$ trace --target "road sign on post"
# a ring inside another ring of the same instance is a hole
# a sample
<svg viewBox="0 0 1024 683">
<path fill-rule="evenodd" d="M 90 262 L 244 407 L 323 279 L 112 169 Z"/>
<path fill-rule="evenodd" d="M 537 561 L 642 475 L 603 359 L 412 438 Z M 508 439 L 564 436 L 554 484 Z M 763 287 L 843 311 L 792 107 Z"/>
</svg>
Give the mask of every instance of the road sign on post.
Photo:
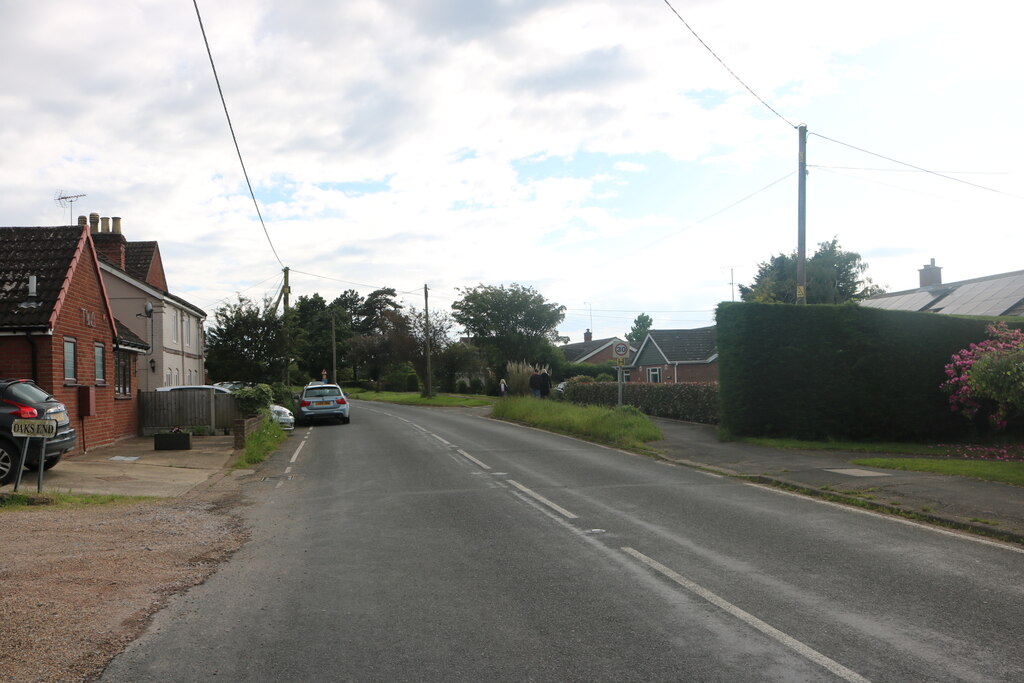
<svg viewBox="0 0 1024 683">
<path fill-rule="evenodd" d="M 30 439 L 37 438 L 42 439 L 39 453 L 37 492 L 42 494 L 43 488 L 43 479 L 46 444 L 47 439 L 56 436 L 57 426 L 57 421 L 52 419 L 15 419 L 12 423 L 12 435 L 18 437 L 24 437 L 24 443 L 21 450 L 21 457 L 17 467 L 13 491 L 18 492 L 29 446 Z"/>
<path fill-rule="evenodd" d="M 623 342 L 616 342 L 613 347 L 613 361 L 617 369 L 617 379 L 618 391 L 617 404 L 620 408 L 623 403 L 622 397 L 623 391 L 623 383 L 624 373 L 623 368 L 626 363 L 626 357 L 629 351 L 629 347 L 627 343 Z"/>
</svg>

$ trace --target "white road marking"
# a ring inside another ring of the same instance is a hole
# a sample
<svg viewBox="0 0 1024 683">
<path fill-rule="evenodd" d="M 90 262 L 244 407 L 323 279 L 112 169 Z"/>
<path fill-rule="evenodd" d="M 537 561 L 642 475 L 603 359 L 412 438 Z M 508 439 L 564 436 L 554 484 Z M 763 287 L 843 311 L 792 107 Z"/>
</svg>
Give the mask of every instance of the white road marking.
<svg viewBox="0 0 1024 683">
<path fill-rule="evenodd" d="M 448 446 L 451 446 L 452 444 L 443 438 L 436 434 L 430 433 L 430 437 L 431 436 L 442 443 Z"/>
<path fill-rule="evenodd" d="M 622 550 L 692 593 L 734 616 L 773 639 L 791 649 L 807 659 L 825 668 L 845 681 L 860 683 L 868 683 L 868 679 L 838 663 L 792 637 L 773 627 L 720 597 L 714 593 L 687 579 L 666 566 L 630 547 L 623 547 Z"/>
<path fill-rule="evenodd" d="M 568 519 L 577 519 L 578 516 L 568 511 L 542 496 L 519 483 L 513 480 L 506 480 L 511 484 L 524 493 L 554 510 Z"/>
<path fill-rule="evenodd" d="M 490 470 L 490 467 L 461 449 L 456 449 L 456 452 L 468 459 L 480 467 L 485 470 Z"/>
<path fill-rule="evenodd" d="M 304 439 L 299 445 L 293 455 L 289 462 L 291 463 L 295 463 L 299 454 L 306 442 Z"/>
</svg>

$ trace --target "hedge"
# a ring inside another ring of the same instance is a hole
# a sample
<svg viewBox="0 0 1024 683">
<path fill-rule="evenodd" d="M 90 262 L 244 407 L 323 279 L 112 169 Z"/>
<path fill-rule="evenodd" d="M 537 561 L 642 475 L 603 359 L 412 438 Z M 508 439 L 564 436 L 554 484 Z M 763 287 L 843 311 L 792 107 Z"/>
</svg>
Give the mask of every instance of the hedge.
<svg viewBox="0 0 1024 683">
<path fill-rule="evenodd" d="M 623 404 L 634 406 L 648 415 L 716 425 L 719 419 L 719 384 L 711 382 L 678 384 L 626 382 L 623 386 Z M 575 403 L 606 406 L 616 406 L 618 401 L 618 382 L 568 382 L 565 392 L 565 399 Z"/>
</svg>

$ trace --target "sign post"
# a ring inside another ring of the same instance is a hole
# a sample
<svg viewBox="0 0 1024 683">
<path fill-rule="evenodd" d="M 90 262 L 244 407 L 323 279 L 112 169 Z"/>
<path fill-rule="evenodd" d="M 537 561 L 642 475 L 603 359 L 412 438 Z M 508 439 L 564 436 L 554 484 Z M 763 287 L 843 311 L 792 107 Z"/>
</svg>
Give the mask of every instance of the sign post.
<svg viewBox="0 0 1024 683">
<path fill-rule="evenodd" d="M 41 438 L 38 468 L 37 492 L 42 494 L 43 488 L 45 456 L 47 439 L 56 436 L 57 426 L 57 421 L 52 419 L 15 419 L 12 423 L 12 435 L 18 437 L 24 437 L 19 460 L 15 476 L 14 491 L 18 492 L 31 438 Z"/>
<path fill-rule="evenodd" d="M 617 367 L 618 384 L 617 399 L 617 406 L 620 407 L 623 405 L 623 377 L 624 371 L 623 369 L 629 349 L 629 345 L 623 342 L 617 342 L 613 348 L 613 355 L 615 363 Z"/>
</svg>

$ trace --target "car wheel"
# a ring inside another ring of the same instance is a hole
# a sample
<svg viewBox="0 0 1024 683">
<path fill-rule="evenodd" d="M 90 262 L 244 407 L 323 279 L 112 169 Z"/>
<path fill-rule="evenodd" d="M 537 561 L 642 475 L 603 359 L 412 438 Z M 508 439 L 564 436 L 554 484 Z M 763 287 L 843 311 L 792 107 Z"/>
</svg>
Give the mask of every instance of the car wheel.
<svg viewBox="0 0 1024 683">
<path fill-rule="evenodd" d="M 346 416 L 344 417 L 342 417 L 341 420 L 342 424 L 349 424 L 350 422 L 350 417 Z"/>
<path fill-rule="evenodd" d="M 16 463 L 20 457 L 20 453 L 12 445 L 9 441 L 4 440 L 0 440 L 0 485 L 4 485 L 14 480 Z"/>
</svg>

